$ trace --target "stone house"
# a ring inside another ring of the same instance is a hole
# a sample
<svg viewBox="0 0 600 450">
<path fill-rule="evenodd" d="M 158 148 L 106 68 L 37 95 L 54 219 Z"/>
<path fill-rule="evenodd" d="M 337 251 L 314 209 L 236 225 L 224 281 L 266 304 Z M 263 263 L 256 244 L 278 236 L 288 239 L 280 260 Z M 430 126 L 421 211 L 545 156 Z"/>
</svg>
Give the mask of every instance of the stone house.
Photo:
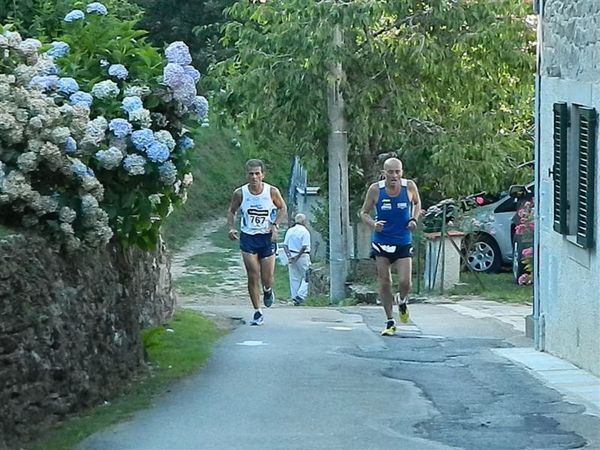
<svg viewBox="0 0 600 450">
<path fill-rule="evenodd" d="M 600 376 L 600 256 L 597 251 L 600 221 L 600 185 L 598 165 L 598 113 L 600 106 L 600 0 L 536 0 L 535 6 L 538 17 L 538 71 L 536 79 L 536 206 L 538 214 L 538 224 L 536 228 L 536 259 L 534 317 L 534 336 L 536 348 L 551 353 L 595 374 Z"/>
</svg>

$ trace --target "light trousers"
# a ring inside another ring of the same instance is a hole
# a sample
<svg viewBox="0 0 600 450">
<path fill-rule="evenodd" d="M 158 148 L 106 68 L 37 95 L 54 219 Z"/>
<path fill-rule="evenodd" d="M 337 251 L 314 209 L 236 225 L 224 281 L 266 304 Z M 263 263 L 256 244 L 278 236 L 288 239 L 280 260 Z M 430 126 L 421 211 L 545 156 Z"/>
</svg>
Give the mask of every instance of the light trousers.
<svg viewBox="0 0 600 450">
<path fill-rule="evenodd" d="M 307 274 L 311 264 L 310 258 L 309 254 L 303 254 L 298 260 L 288 265 L 291 297 L 293 299 L 298 298 L 304 301 L 308 295 L 308 287 Z"/>
</svg>

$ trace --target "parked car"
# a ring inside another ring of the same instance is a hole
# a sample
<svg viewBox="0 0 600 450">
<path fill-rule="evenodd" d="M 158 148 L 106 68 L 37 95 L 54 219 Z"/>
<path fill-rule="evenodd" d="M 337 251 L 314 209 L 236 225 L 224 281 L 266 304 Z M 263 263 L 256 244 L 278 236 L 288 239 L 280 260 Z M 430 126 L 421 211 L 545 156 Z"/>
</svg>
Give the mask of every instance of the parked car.
<svg viewBox="0 0 600 450">
<path fill-rule="evenodd" d="M 517 199 L 508 195 L 508 193 L 503 193 L 493 202 L 481 205 L 470 213 L 463 226 L 463 230 L 466 234 L 463 245 L 466 260 L 471 269 L 477 272 L 498 272 L 504 264 L 512 263 L 512 233 L 511 228 L 514 216 L 517 210 Z"/>
<path fill-rule="evenodd" d="M 515 264 L 513 256 L 516 244 L 520 253 L 522 244 L 520 238 L 516 237 L 515 230 L 518 223 L 517 212 L 527 199 L 532 197 L 533 182 L 526 186 L 519 185 L 511 186 L 508 191 L 502 193 L 493 201 L 483 204 L 470 212 L 463 222 L 463 230 L 466 234 L 463 245 L 466 260 L 471 269 L 478 272 L 498 272 L 504 264 L 509 265 Z M 523 272 L 522 263 L 515 271 L 519 273 L 519 277 Z"/>
<path fill-rule="evenodd" d="M 513 268 L 517 280 L 522 274 L 524 269 L 519 256 L 525 244 L 522 240 L 522 236 L 515 232 L 518 225 L 518 209 L 523 206 L 527 199 L 531 199 L 533 195 L 533 182 L 525 186 L 521 185 L 511 186 L 507 191 L 494 195 L 483 192 L 465 197 L 459 201 L 448 199 L 442 201 L 428 209 L 424 217 L 424 232 L 431 232 L 440 231 L 445 216 L 447 228 L 457 229 L 465 233 L 462 244 L 462 249 L 466 263 L 472 271 L 490 273 L 499 271 L 503 265 L 518 265 Z M 518 256 L 512 258 L 516 247 Z"/>
</svg>

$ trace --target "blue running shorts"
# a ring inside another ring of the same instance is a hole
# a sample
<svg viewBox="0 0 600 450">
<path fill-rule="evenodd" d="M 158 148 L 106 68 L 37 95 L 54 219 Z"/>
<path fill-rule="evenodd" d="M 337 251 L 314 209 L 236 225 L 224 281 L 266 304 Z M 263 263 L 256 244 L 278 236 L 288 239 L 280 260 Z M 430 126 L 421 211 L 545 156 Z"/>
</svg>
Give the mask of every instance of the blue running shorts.
<svg viewBox="0 0 600 450">
<path fill-rule="evenodd" d="M 275 255 L 277 248 L 277 243 L 272 241 L 272 233 L 264 234 L 258 234 L 254 235 L 248 234 L 242 232 L 240 238 L 240 248 L 242 252 L 258 255 L 259 260 Z"/>
</svg>

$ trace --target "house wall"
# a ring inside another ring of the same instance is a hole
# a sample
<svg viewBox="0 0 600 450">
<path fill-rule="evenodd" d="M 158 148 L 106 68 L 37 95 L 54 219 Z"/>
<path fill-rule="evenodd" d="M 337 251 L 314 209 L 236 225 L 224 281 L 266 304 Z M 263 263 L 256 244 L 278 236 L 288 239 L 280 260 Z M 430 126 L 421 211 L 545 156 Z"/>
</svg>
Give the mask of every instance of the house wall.
<svg viewBox="0 0 600 450">
<path fill-rule="evenodd" d="M 580 0 L 576 2 L 565 2 L 561 0 L 545 0 L 541 16 L 542 46 L 539 87 L 539 126 L 538 191 L 536 198 L 538 211 L 539 249 L 538 267 L 539 321 L 538 345 L 541 349 L 565 359 L 595 374 L 600 376 L 600 259 L 597 254 L 600 241 L 600 182 L 596 182 L 596 243 L 595 248 L 588 250 L 578 247 L 572 238 L 562 236 L 553 230 L 553 181 L 551 173 L 553 165 L 553 103 L 562 101 L 571 105 L 576 103 L 596 108 L 600 113 L 600 3 L 596 0 Z M 600 173 L 600 164 L 597 163 L 596 174 Z"/>
</svg>

